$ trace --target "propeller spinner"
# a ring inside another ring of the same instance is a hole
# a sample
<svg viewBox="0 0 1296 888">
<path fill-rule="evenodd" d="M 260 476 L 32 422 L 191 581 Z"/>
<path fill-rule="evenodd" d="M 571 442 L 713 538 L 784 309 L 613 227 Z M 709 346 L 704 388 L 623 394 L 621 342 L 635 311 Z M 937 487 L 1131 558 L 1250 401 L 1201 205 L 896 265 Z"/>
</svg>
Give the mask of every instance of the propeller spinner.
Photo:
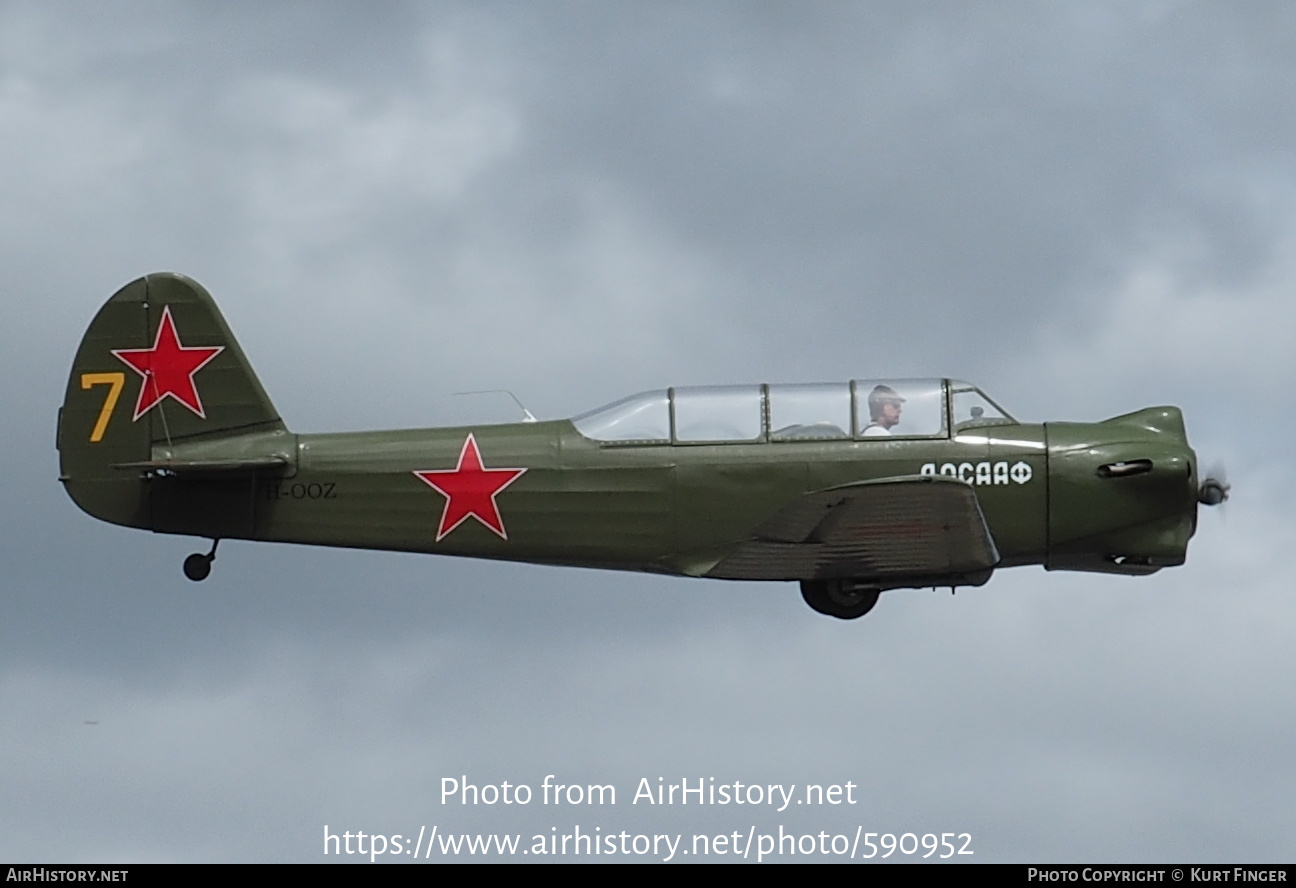
<svg viewBox="0 0 1296 888">
<path fill-rule="evenodd" d="M 1219 505 L 1228 499 L 1231 488 L 1227 481 L 1227 472 L 1222 464 L 1215 464 L 1208 471 L 1198 490 L 1198 501 L 1202 504 L 1209 506 Z"/>
</svg>

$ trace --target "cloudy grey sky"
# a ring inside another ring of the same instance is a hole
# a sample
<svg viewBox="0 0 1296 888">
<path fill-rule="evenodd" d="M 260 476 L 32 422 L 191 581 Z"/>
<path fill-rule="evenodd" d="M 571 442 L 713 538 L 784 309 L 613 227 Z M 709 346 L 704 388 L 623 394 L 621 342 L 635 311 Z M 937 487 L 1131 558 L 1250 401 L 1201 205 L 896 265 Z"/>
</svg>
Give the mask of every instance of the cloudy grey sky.
<svg viewBox="0 0 1296 888">
<path fill-rule="evenodd" d="M 0 517 L 5 615 L 0 632 L 0 858 L 57 861 L 321 861 L 324 824 L 339 831 L 621 831 L 969 832 L 977 861 L 1291 861 L 1296 800 L 1291 582 L 1296 301 L 1296 14 L 1288 3 L 825 3 L 0 4 L 0 398 L 5 495 Z M 1236 494 L 1225 515 L 1204 514 L 1186 566 L 1141 579 L 1007 570 L 976 591 L 889 593 L 867 619 L 844 623 L 812 614 L 791 584 L 727 583 L 229 542 L 206 584 L 187 583 L 179 563 L 195 542 L 100 525 L 76 510 L 55 481 L 54 418 L 78 339 L 99 305 L 122 283 L 156 269 L 187 272 L 212 291 L 288 425 L 301 432 L 512 419 L 512 405 L 453 396 L 464 389 L 512 388 L 542 418 L 570 415 L 638 390 L 677 384 L 947 375 L 974 380 L 1023 419 L 1097 419 L 1156 403 L 1180 404 L 1201 457 L 1227 460 Z M 653 809 L 628 804 L 638 779 L 856 783 L 859 804 L 824 810 Z M 613 782 L 620 804 L 600 809 L 441 806 L 442 777 L 539 785 L 547 773 L 571 783 Z"/>
</svg>

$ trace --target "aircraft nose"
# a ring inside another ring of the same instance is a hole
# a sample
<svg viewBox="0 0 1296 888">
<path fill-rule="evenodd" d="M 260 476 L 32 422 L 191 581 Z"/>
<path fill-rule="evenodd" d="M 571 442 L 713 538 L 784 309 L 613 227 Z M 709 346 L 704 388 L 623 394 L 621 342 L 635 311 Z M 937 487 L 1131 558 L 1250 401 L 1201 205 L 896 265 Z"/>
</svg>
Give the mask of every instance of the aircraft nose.
<svg viewBox="0 0 1296 888">
<path fill-rule="evenodd" d="M 1177 428 L 1160 428 L 1148 418 L 1160 420 L 1169 412 L 1157 410 L 1134 415 L 1138 422 L 1109 422 L 1089 425 L 1049 426 L 1050 530 L 1049 567 L 1127 573 L 1146 573 L 1185 562 L 1188 541 L 1194 532 L 1199 490 L 1194 468 L 1196 458 Z"/>
</svg>

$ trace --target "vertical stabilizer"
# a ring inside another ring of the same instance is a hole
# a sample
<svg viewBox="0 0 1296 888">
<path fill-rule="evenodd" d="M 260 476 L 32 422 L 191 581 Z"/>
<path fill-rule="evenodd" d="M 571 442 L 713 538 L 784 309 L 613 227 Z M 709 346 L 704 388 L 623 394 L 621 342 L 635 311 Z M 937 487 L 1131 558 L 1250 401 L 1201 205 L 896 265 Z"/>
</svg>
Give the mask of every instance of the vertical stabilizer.
<svg viewBox="0 0 1296 888">
<path fill-rule="evenodd" d="M 73 500 L 88 513 L 112 523 L 153 528 L 148 473 L 137 468 L 142 464 L 170 457 L 175 447 L 287 431 L 210 295 L 197 283 L 181 275 L 158 272 L 124 285 L 99 311 L 87 331 L 76 354 L 58 423 L 59 474 Z"/>
</svg>

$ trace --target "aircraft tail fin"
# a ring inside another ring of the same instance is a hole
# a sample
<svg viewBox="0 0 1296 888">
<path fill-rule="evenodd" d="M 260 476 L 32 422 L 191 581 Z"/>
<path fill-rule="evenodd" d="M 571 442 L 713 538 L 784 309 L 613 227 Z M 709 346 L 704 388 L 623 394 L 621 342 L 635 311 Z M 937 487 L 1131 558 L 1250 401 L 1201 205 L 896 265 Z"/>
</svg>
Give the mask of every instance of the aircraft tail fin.
<svg viewBox="0 0 1296 888">
<path fill-rule="evenodd" d="M 289 434 L 210 295 L 195 281 L 176 273 L 149 274 L 122 287 L 98 312 L 85 334 L 76 355 L 58 421 L 60 476 L 73 500 L 90 515 L 115 523 L 164 530 L 157 522 L 157 479 L 177 475 L 166 466 L 193 464 L 195 449 L 210 462 L 229 454 L 249 464 L 272 457 L 286 463 Z"/>
</svg>

